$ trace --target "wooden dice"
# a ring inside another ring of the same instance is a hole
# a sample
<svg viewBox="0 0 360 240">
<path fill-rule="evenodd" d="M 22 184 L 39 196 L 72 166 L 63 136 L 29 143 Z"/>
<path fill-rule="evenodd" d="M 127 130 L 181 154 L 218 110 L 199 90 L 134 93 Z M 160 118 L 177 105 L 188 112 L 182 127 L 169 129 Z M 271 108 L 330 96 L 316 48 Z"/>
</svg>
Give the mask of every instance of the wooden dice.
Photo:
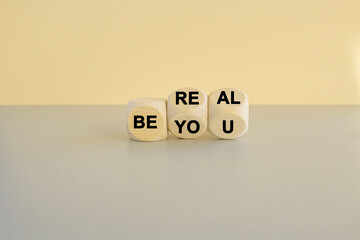
<svg viewBox="0 0 360 240">
<path fill-rule="evenodd" d="M 219 89 L 210 94 L 208 99 L 209 103 L 209 116 L 208 120 L 209 130 L 212 134 L 219 138 L 226 139 L 233 139 L 241 136 L 247 131 L 248 127 L 248 121 L 249 109 L 248 98 L 246 94 L 242 91 L 231 88 L 222 88 L 224 89 Z"/>
<path fill-rule="evenodd" d="M 183 88 L 175 91 L 170 94 L 167 101 L 161 98 L 137 98 L 129 101 L 127 111 L 127 127 L 130 138 L 139 141 L 154 141 L 166 139 L 168 135 L 168 129 L 174 135 L 180 138 L 191 139 L 196 138 L 204 134 L 207 130 L 217 137 L 223 139 L 233 139 L 241 136 L 246 133 L 248 127 L 249 105 L 247 95 L 242 91 L 231 88 L 218 89 L 208 96 L 201 90 L 193 88 Z"/>
<path fill-rule="evenodd" d="M 154 141 L 161 140 L 167 138 L 168 134 L 167 121 L 167 117 L 166 100 L 161 98 L 137 98 L 129 101 L 127 109 L 127 127 L 130 138 L 134 140 L 141 141 Z"/>
<path fill-rule="evenodd" d="M 168 113 L 168 127 L 171 133 L 180 138 L 186 138 L 190 139 L 199 137 L 207 131 L 207 95 L 203 91 L 193 88 L 182 88 L 171 93 L 168 97 L 167 107 Z"/>
</svg>

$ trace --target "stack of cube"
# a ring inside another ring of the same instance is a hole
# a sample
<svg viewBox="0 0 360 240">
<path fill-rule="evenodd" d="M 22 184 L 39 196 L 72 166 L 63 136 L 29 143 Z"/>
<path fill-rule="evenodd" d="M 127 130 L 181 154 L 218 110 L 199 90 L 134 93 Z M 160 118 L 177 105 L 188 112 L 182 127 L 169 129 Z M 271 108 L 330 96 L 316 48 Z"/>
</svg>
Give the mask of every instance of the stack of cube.
<svg viewBox="0 0 360 240">
<path fill-rule="evenodd" d="M 129 101 L 127 111 L 127 127 L 130 138 L 139 141 L 156 141 L 166 139 L 169 131 L 177 137 L 187 139 L 193 139 L 199 137 L 208 131 L 218 138 L 225 139 L 235 139 L 245 134 L 248 128 L 249 108 L 248 98 L 246 94 L 239 90 L 231 88 L 225 88 L 219 89 L 213 92 L 208 96 L 201 90 L 194 88 L 182 88 L 173 92 L 168 96 L 168 100 L 161 98 L 137 98 Z"/>
</svg>

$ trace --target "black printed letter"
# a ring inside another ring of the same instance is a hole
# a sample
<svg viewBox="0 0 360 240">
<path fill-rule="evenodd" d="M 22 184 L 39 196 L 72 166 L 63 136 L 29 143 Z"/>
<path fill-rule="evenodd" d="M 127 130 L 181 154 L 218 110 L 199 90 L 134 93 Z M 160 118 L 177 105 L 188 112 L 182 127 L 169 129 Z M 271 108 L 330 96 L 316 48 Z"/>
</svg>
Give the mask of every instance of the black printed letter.
<svg viewBox="0 0 360 240">
<path fill-rule="evenodd" d="M 156 129 L 158 127 L 155 125 L 151 125 L 151 123 L 156 123 L 156 120 L 151 120 L 151 118 L 155 119 L 158 117 L 155 115 L 148 115 L 147 118 L 147 127 L 148 129 L 152 128 Z"/>
<path fill-rule="evenodd" d="M 193 99 L 198 99 L 198 96 L 193 96 L 196 94 L 198 95 L 200 93 L 197 91 L 190 91 L 189 94 L 189 105 L 199 105 L 199 102 L 193 102 Z"/>
<path fill-rule="evenodd" d="M 179 103 L 179 100 L 181 100 L 184 105 L 188 105 L 187 104 L 185 100 L 186 96 L 186 92 L 176 92 L 176 105 L 180 104 Z"/>
<path fill-rule="evenodd" d="M 228 103 L 229 105 L 229 100 L 228 99 L 225 91 L 221 91 L 219 98 L 217 102 L 218 105 L 219 103 L 220 105 L 221 101 L 225 101 L 227 105 Z"/>
<path fill-rule="evenodd" d="M 182 133 L 182 128 L 184 125 L 186 121 L 187 120 L 183 120 L 181 124 L 180 124 L 178 120 L 175 120 L 176 125 L 179 127 L 179 133 Z"/>
<path fill-rule="evenodd" d="M 233 132 L 233 120 L 230 120 L 230 130 L 226 130 L 226 120 L 223 120 L 223 132 L 228 134 Z"/>
<path fill-rule="evenodd" d="M 188 132 L 192 133 L 192 134 L 196 133 L 200 130 L 200 126 L 199 122 L 195 120 L 190 120 L 192 121 L 189 121 L 187 126 Z M 196 129 L 194 130 L 191 129 L 191 124 L 194 123 L 195 123 L 196 127 Z"/>
<path fill-rule="evenodd" d="M 145 124 L 144 121 L 144 117 L 140 115 L 134 115 L 134 128 L 144 128 Z M 139 126 L 138 124 L 140 123 L 141 125 Z"/>
</svg>

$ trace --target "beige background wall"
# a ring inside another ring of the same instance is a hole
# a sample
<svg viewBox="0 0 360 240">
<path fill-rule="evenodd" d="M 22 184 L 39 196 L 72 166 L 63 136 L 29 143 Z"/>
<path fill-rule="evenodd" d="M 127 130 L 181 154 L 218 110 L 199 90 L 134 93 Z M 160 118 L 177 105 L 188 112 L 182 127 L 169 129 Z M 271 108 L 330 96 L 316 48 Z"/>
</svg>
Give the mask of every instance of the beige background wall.
<svg viewBox="0 0 360 240">
<path fill-rule="evenodd" d="M 130 98 L 144 96 L 166 96 L 174 89 L 186 86 L 198 87 L 209 93 L 217 88 L 229 86 L 247 91 L 252 104 L 360 104 L 360 1 L 341 0 L 336 1 L 314 0 L 297 1 L 281 0 L 264 1 L 224 0 L 219 1 L 199 0 L 153 0 L 149 1 L 119 0 L 68 0 L 50 1 L 0 0 L 0 104 L 125 104 Z"/>
</svg>

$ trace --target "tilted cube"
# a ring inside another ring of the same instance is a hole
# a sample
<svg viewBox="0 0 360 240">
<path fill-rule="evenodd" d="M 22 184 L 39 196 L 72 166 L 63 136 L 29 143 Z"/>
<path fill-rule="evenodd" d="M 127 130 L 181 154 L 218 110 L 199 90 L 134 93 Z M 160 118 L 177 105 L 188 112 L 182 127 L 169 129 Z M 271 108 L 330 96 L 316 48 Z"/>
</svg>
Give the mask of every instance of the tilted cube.
<svg viewBox="0 0 360 240">
<path fill-rule="evenodd" d="M 233 139 L 241 136 L 246 133 L 248 128 L 249 108 L 248 96 L 242 91 L 231 88 L 222 88 L 224 89 L 219 89 L 210 94 L 208 98 L 209 111 L 208 130 L 214 135 L 219 138 L 226 139 Z"/>
<path fill-rule="evenodd" d="M 207 95 L 202 91 L 198 89 L 194 88 L 183 88 L 175 91 L 171 93 L 168 97 L 167 107 L 168 115 L 168 127 L 171 133 L 180 138 L 185 138 L 190 139 L 199 137 L 207 131 Z"/>
</svg>

